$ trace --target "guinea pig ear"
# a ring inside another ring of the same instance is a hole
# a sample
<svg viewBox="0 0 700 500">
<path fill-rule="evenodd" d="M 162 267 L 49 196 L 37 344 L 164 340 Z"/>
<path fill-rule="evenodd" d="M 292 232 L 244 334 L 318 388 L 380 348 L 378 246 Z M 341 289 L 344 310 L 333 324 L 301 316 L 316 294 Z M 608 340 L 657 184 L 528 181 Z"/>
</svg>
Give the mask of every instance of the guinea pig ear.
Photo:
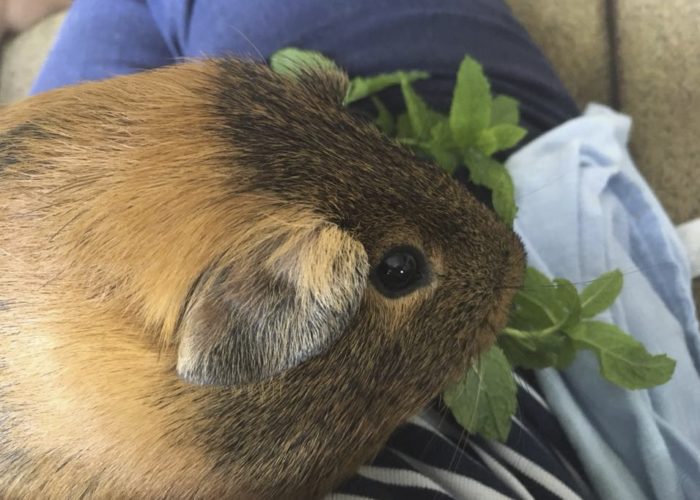
<svg viewBox="0 0 700 500">
<path fill-rule="evenodd" d="M 364 293 L 369 267 L 364 246 L 336 226 L 326 225 L 312 230 L 296 231 L 267 240 L 242 259 L 233 259 L 226 265 L 217 264 L 203 274 L 194 288 L 181 323 L 177 366 L 178 374 L 187 381 L 198 384 L 237 385 L 263 380 L 287 370 L 324 351 L 343 333 L 358 309 Z"/>
<path fill-rule="evenodd" d="M 342 105 L 349 89 L 349 80 L 347 74 L 331 60 L 317 52 L 301 50 L 294 48 L 287 48 L 279 51 L 270 58 L 270 67 L 277 73 L 297 81 L 301 85 L 316 98 L 334 105 Z"/>
</svg>

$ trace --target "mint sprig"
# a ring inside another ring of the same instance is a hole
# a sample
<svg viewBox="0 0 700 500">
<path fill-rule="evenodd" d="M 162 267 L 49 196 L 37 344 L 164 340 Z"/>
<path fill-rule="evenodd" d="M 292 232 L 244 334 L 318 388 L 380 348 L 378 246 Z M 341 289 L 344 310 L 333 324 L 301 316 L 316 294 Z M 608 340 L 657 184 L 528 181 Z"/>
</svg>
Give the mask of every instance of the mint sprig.
<svg viewBox="0 0 700 500">
<path fill-rule="evenodd" d="M 343 103 L 347 105 L 373 95 L 389 87 L 401 84 L 402 81 L 411 82 L 428 78 L 429 74 L 422 71 L 401 71 L 397 72 L 376 75 L 368 78 L 356 77 L 351 80 Z"/>
<path fill-rule="evenodd" d="M 573 362 L 579 350 L 588 350 L 596 356 L 602 377 L 611 383 L 629 390 L 649 388 L 668 382 L 674 371 L 676 362 L 664 354 L 654 355 L 647 352 L 643 345 L 615 325 L 592 319 L 612 306 L 623 286 L 623 274 L 616 270 L 603 274 L 579 292 L 571 282 L 562 278 L 551 279 L 533 268 L 527 268 L 523 287 L 516 295 L 508 324 L 490 350 L 484 353 L 462 378 L 445 389 L 443 399 L 457 420 L 466 430 L 492 439 L 505 440 L 510 432 L 512 417 L 515 413 L 517 388 L 512 373 L 513 368 L 540 369 L 548 368 L 565 369 Z M 504 222 L 511 225 L 517 213 L 513 182 L 504 165 L 492 157 L 495 153 L 513 148 L 524 138 L 526 131 L 518 125 L 520 118 L 517 100 L 507 96 L 492 96 L 489 83 L 480 64 L 467 55 L 460 66 L 449 115 L 431 109 L 413 88 L 412 83 L 428 77 L 427 73 L 417 71 L 397 72 L 352 79 L 344 101 L 346 105 L 367 98 L 371 99 L 377 111 L 376 125 L 385 133 L 414 150 L 418 155 L 433 159 L 449 174 L 461 165 L 468 169 L 473 182 L 491 190 L 494 209 Z M 271 65 L 276 71 L 293 77 L 310 65 L 337 68 L 336 64 L 319 53 L 292 49 L 284 49 L 272 57 Z M 380 91 L 395 85 L 400 86 L 406 108 L 404 113 L 394 117 L 376 94 Z"/>
<path fill-rule="evenodd" d="M 443 393 L 443 399 L 446 405 L 451 408 L 455 418 L 467 431 L 480 434 L 490 439 L 502 439 L 507 436 L 511 426 L 510 417 L 515 413 L 517 406 L 516 394 L 517 388 L 513 378 L 509 361 L 498 347 L 494 346 L 480 357 L 477 363 L 473 364 L 459 381 L 448 386 Z M 508 419 L 500 418 L 501 415 L 508 415 Z"/>
</svg>

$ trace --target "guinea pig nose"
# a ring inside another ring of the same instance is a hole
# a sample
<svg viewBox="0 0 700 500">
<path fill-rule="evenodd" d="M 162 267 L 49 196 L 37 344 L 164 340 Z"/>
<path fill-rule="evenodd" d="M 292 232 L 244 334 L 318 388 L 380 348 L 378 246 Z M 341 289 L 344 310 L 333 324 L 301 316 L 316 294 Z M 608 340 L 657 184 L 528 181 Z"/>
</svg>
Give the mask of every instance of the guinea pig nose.
<svg viewBox="0 0 700 500">
<path fill-rule="evenodd" d="M 396 298 L 407 294 L 419 287 L 424 282 L 426 275 L 426 269 L 425 259 L 421 252 L 411 246 L 400 246 L 389 250 L 381 260 L 372 273 L 372 280 L 376 288 L 384 295 L 390 298 Z"/>
</svg>

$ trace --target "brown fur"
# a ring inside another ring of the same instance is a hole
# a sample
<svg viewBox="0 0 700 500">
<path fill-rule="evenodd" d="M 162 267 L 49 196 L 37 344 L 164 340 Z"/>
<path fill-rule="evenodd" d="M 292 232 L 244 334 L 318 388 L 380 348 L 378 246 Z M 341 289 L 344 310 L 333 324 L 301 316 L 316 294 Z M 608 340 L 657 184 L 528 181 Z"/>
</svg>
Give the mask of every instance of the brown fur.
<svg viewBox="0 0 700 500">
<path fill-rule="evenodd" d="M 0 115 L 0 497 L 9 498 L 137 497 L 142 498 L 308 498 L 321 496 L 374 455 L 395 427 L 423 406 L 480 351 L 491 343 L 505 321 L 513 287 L 520 283 L 524 260 L 518 239 L 488 211 L 436 167 L 421 162 L 342 109 L 343 75 L 313 72 L 294 81 L 274 75 L 264 66 L 230 59 L 188 63 L 151 72 L 54 91 L 6 108 Z M 429 283 L 404 297 L 389 299 L 380 294 L 366 277 L 388 249 L 406 243 L 424 252 L 431 269 Z"/>
</svg>

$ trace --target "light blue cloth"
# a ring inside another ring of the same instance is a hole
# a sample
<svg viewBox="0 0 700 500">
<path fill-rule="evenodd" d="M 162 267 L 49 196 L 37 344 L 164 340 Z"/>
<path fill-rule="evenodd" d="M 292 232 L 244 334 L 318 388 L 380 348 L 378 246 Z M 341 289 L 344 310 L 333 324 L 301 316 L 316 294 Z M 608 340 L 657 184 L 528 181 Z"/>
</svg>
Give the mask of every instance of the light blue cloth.
<svg viewBox="0 0 700 500">
<path fill-rule="evenodd" d="M 581 286 L 605 272 L 617 268 L 623 271 L 625 279 L 623 291 L 611 310 L 601 315 L 601 320 L 613 322 L 643 343 L 651 353 L 666 353 L 678 362 L 671 382 L 651 390 L 625 391 L 601 379 L 596 359 L 588 352 L 581 353 L 572 366 L 563 373 L 552 369 L 538 371 L 538 380 L 550 404 L 578 452 L 594 486 L 602 497 L 616 500 L 650 498 L 663 500 L 700 498 L 700 338 L 691 291 L 689 266 L 677 232 L 648 186 L 641 177 L 627 151 L 631 120 L 600 105 L 590 105 L 585 114 L 560 126 L 521 149 L 506 162 L 515 184 L 519 213 L 515 225 L 527 248 L 529 264 L 552 276 L 564 277 Z"/>
</svg>

